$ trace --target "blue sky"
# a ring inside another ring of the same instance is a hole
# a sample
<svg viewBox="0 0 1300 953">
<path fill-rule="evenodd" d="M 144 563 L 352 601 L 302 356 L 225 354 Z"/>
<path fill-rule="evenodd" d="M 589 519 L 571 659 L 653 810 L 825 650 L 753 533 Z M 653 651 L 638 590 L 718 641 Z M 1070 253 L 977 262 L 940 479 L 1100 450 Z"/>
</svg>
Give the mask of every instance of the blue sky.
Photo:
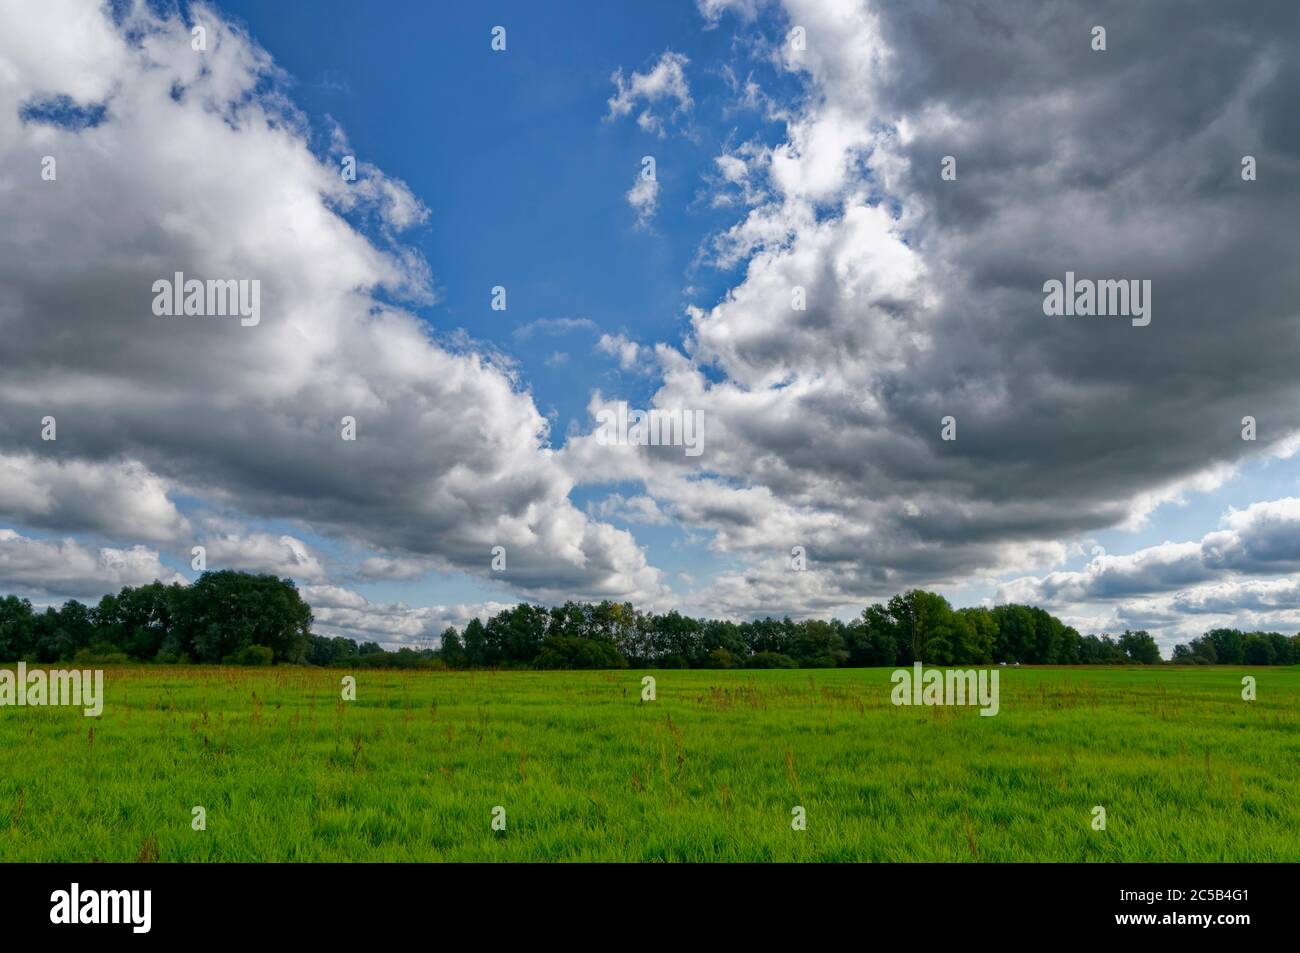
<svg viewBox="0 0 1300 953">
<path fill-rule="evenodd" d="M 762 136 L 779 142 L 780 126 L 735 103 L 722 69 L 759 69 L 730 30 L 701 30 L 700 16 L 690 4 L 616 5 L 504 3 L 487 7 L 407 3 L 400 17 L 362 17 L 351 3 L 276 4 L 233 2 L 224 4 L 294 79 L 293 97 L 321 128 L 332 120 L 344 128 L 357 155 L 405 181 L 431 211 L 429 223 L 404 241 L 419 248 L 433 269 L 440 301 L 417 312 L 442 334 L 461 329 L 517 360 L 522 379 L 551 423 L 553 443 L 562 443 L 570 424 L 589 430 L 587 399 L 600 386 L 644 407 L 655 386 L 652 377 L 619 370 L 618 360 L 594 348 L 600 333 L 623 333 L 636 340 L 677 342 L 683 333 L 685 304 L 707 305 L 725 293 L 736 272 L 697 265 L 700 243 L 735 217 L 701 201 L 702 179 L 725 144 Z M 630 120 L 606 121 L 614 71 L 646 71 L 668 49 L 685 55 L 701 68 L 691 71 L 693 108 L 674 134 L 661 138 L 641 130 Z M 412 601 L 499 597 L 500 591 L 464 575 L 412 584 L 383 583 L 360 588 L 372 598 Z M 637 535 L 660 566 L 705 575 L 712 560 L 678 531 L 646 526 Z M 642 228 L 623 197 L 646 154 L 656 158 L 664 211 L 650 228 Z M 490 50 L 490 26 L 507 24 L 506 54 Z M 507 312 L 490 310 L 490 288 L 507 287 Z M 602 485 L 574 492 L 580 506 L 605 495 Z M 536 322 L 587 321 L 583 327 L 536 326 Z M 472 151 L 450 145 L 473 140 Z"/>
<path fill-rule="evenodd" d="M 57 179 L 0 177 L 0 203 L 29 241 L 4 244 L 13 350 L 0 386 L 0 585 L 44 603 L 83 598 L 155 577 L 192 578 L 191 546 L 207 545 L 214 564 L 295 577 L 327 632 L 426 645 L 442 628 L 514 601 L 613 598 L 710 615 L 848 615 L 912 585 L 940 590 L 958 605 L 1012 599 L 1041 603 L 1085 632 L 1150 627 L 1165 647 L 1217 623 L 1290 630 L 1300 626 L 1300 520 L 1292 418 L 1295 280 L 1284 223 L 1295 202 L 1294 150 L 1284 52 L 1259 18 L 1206 12 L 1251 41 L 1224 48 L 1187 109 L 1189 65 L 1165 39 L 1186 25 L 1159 12 L 1105 7 L 1116 35 L 1146 38 L 1095 57 L 1066 18 L 971 6 L 948 14 L 869 0 L 679 0 L 655 4 L 539 3 L 116 3 L 111 12 L 55 0 L 46 14 L 8 23 L 0 120 L 13 170 L 58 158 Z M 267 303 L 262 326 L 236 337 L 217 324 L 155 323 L 133 291 L 179 271 L 262 280 Z M 1041 283 L 1066 271 L 1153 279 L 1157 315 L 1150 326 L 1043 317 Z M 696 459 L 673 447 L 606 447 L 594 413 L 617 403 L 703 415 L 707 449 Z M 356 413 L 362 438 L 352 447 L 335 439 L 339 414 Z M 1237 158 L 1258 155 L 1261 179 L 1243 187 Z M 39 440 L 32 420 L 58 415 L 58 442 Z M 489 568 L 487 551 L 499 542 L 511 553 L 509 571 Z M 654 158 L 655 189 L 637 193 L 645 156 Z M 1126 136 L 1099 135 L 1098 116 L 1125 122 Z M 337 175 L 345 153 L 361 164 L 354 184 Z M 962 174 L 942 181 L 938 159 L 952 154 Z M 791 571 L 791 547 L 806 549 L 810 571 Z M 1238 420 L 1257 417 L 1258 439 L 1242 441 Z M 940 417 L 959 420 L 956 441 L 940 439 Z M 506 288 L 506 311 L 489 306 L 496 285 Z M 493 27 L 506 28 L 506 50 L 491 49 Z"/>
</svg>

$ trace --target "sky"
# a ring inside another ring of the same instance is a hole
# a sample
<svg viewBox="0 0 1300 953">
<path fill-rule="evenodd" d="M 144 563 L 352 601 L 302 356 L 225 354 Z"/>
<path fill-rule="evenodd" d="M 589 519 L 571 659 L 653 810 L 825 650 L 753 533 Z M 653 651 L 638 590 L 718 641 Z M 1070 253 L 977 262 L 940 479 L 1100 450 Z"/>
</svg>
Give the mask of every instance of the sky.
<svg viewBox="0 0 1300 953">
<path fill-rule="evenodd" d="M 855 617 L 865 605 L 918 586 L 960 605 L 1032 602 L 1089 634 L 1146 628 L 1166 650 L 1217 625 L 1290 632 L 1300 630 L 1300 335 L 1300 117 L 1300 6 L 1290 3 L 974 1 L 958 5 L 898 0 L 667 0 L 661 3 L 166 3 L 54 1 L 0 7 L 0 589 L 48 606 L 149 582 L 194 580 L 196 546 L 207 569 L 246 569 L 295 579 L 323 632 L 395 645 L 434 645 L 444 628 L 516 603 L 612 599 L 713 617 Z M 1045 282 L 1077 278 L 1149 282 L 1149 324 L 1121 315 L 1045 314 Z M 155 282 L 257 281 L 258 316 L 158 313 Z M 662 446 L 610 433 L 620 407 L 678 416 Z M 693 447 L 679 424 L 700 421 Z"/>
</svg>

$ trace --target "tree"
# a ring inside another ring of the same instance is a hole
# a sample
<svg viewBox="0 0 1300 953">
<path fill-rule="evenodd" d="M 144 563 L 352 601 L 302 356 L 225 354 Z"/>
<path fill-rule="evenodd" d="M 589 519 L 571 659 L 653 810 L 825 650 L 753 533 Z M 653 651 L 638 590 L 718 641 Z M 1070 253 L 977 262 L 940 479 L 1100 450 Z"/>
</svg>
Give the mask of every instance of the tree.
<svg viewBox="0 0 1300 953">
<path fill-rule="evenodd" d="M 183 626 L 191 633 L 200 661 L 219 662 L 236 655 L 247 645 L 259 645 L 271 648 L 275 662 L 305 663 L 313 614 L 290 579 L 225 570 L 204 573 L 190 588 L 183 612 Z"/>
<path fill-rule="evenodd" d="M 1119 645 L 1128 660 L 1140 664 L 1155 664 L 1161 661 L 1160 651 L 1154 639 L 1145 631 L 1140 630 L 1135 632 L 1126 630 L 1120 637 Z"/>
<path fill-rule="evenodd" d="M 700 648 L 705 656 L 704 666 L 712 668 L 723 667 L 739 667 L 748 656 L 748 648 L 744 640 L 739 626 L 730 621 L 706 620 L 702 625 L 700 631 Z M 732 660 L 733 665 L 720 665 L 715 663 L 725 656 L 717 655 L 720 651 Z"/>
<path fill-rule="evenodd" d="M 628 663 L 609 640 L 565 635 L 548 635 L 544 641 L 535 663 L 538 669 L 578 669 L 625 668 Z"/>
<path fill-rule="evenodd" d="M 703 663 L 705 655 L 699 638 L 702 628 L 699 620 L 679 614 L 675 609 L 664 615 L 652 617 L 651 623 L 655 631 L 653 639 L 657 657 L 670 656 L 677 656 L 687 660 L 688 664 L 699 665 Z"/>
<path fill-rule="evenodd" d="M 485 628 L 479 618 L 474 618 L 468 623 L 464 635 L 464 644 L 465 662 L 470 667 L 488 667 L 495 663 L 489 651 Z"/>
<path fill-rule="evenodd" d="M 1244 662 L 1244 639 L 1241 632 L 1234 629 L 1218 628 L 1206 633 L 1206 637 L 1211 641 L 1214 646 L 1218 664 L 1236 665 Z"/>
<path fill-rule="evenodd" d="M 964 663 L 988 664 L 993 662 L 998 633 L 997 622 L 991 610 L 984 607 L 971 607 L 957 610 L 956 615 L 964 622 L 959 645 L 959 655 Z"/>
<path fill-rule="evenodd" d="M 725 648 L 717 647 L 710 651 L 706 657 L 705 668 L 714 669 L 730 669 L 738 667 L 738 661 L 735 655 Z"/>
<path fill-rule="evenodd" d="M 885 606 L 878 603 L 863 609 L 860 625 L 850 626 L 846 634 L 846 647 L 849 653 L 848 665 L 879 667 L 894 665 L 898 655 L 897 624 Z"/>
<path fill-rule="evenodd" d="M 548 629 L 548 613 L 544 608 L 522 603 L 512 608 L 504 610 L 493 616 L 486 625 L 484 635 L 487 656 L 497 664 L 513 664 L 520 665 L 530 662 L 537 657 Z"/>
<path fill-rule="evenodd" d="M 1065 630 L 1064 624 L 1041 608 L 1031 606 L 1029 610 L 1033 625 L 1033 634 L 1028 650 L 1028 656 L 1021 660 L 1032 664 L 1052 664 L 1057 662 Z"/>
<path fill-rule="evenodd" d="M 462 668 L 466 662 L 465 651 L 455 626 L 449 626 L 441 635 L 439 654 L 450 668 Z"/>
<path fill-rule="evenodd" d="M 956 657 L 956 645 L 960 638 L 951 606 L 941 595 L 921 590 L 911 590 L 890 599 L 886 611 L 893 621 L 903 665 L 916 661 L 945 664 Z"/>
<path fill-rule="evenodd" d="M 1182 664 L 1214 664 L 1217 658 L 1214 644 L 1207 634 L 1192 640 L 1190 644 L 1176 644 L 1172 653 L 1172 661 Z"/>
<path fill-rule="evenodd" d="M 30 601 L 11 595 L 0 600 L 0 660 L 7 661 L 22 660 L 34 650 L 34 613 Z"/>
<path fill-rule="evenodd" d="M 115 644 L 120 645 L 131 657 L 143 660 L 150 660 L 156 657 L 172 634 L 182 607 L 190 591 L 176 582 L 169 586 L 156 581 L 147 585 L 136 587 L 124 587 L 117 596 L 104 596 L 95 611 L 98 627 Z"/>
<path fill-rule="evenodd" d="M 622 667 L 628 664 L 662 667 L 906 666 L 914 661 L 943 666 L 985 665 L 995 661 L 1037 664 L 1154 664 L 1160 661 L 1159 647 L 1146 631 L 1083 636 L 1041 608 L 1015 604 L 956 609 L 938 594 L 914 589 L 866 607 L 855 620 L 768 618 L 740 622 L 695 618 L 673 611 L 659 615 L 641 613 L 628 602 L 570 602 L 549 608 L 523 603 L 496 613 L 486 622 L 473 618 L 462 633 L 447 627 L 437 649 L 386 651 L 376 642 L 311 634 L 312 613 L 291 581 L 266 575 L 226 571 L 206 573 L 192 585 L 150 583 L 103 596 L 92 609 L 75 600 L 36 612 L 27 600 L 0 596 L 0 660 L 44 664 L 66 659 L 163 662 L 261 662 L 269 649 L 271 663 L 419 668 L 454 667 Z M 1300 665 L 1300 635 L 1215 629 L 1173 650 L 1173 661 L 1186 664 Z"/>
<path fill-rule="evenodd" d="M 797 625 L 792 654 L 802 668 L 831 668 L 836 667 L 849 657 L 845 649 L 843 637 L 834 624 L 819 620 L 807 620 Z"/>
<path fill-rule="evenodd" d="M 994 607 L 992 611 L 998 627 L 998 635 L 994 649 L 995 661 L 1011 663 L 1032 661 L 1036 639 L 1035 620 L 1030 607 L 1016 604 L 1007 604 Z"/>
<path fill-rule="evenodd" d="M 1246 665 L 1271 665 L 1276 663 L 1276 651 L 1274 646 L 1269 640 L 1258 633 L 1249 633 L 1243 640 L 1243 659 Z"/>
</svg>

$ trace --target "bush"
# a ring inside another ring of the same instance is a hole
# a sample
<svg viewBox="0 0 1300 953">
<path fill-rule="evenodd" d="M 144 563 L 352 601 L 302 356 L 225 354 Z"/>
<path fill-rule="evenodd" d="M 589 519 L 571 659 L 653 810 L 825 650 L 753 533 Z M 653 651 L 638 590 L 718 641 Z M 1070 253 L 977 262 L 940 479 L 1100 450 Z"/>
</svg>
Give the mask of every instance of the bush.
<svg viewBox="0 0 1300 953">
<path fill-rule="evenodd" d="M 430 654 L 421 653 L 408 648 L 402 648 L 395 652 L 388 652 L 382 649 L 361 654 L 350 659 L 336 659 L 330 662 L 331 667 L 342 668 L 386 668 L 436 670 L 444 670 L 448 667 L 444 661 Z"/>
<path fill-rule="evenodd" d="M 544 641 L 534 664 L 537 669 L 593 669 L 626 668 L 628 662 L 613 644 L 601 640 L 570 636 L 548 636 Z"/>
<path fill-rule="evenodd" d="M 750 668 L 767 669 L 793 669 L 799 667 L 795 659 L 781 653 L 769 652 L 760 652 L 751 657 L 746 666 Z"/>
<path fill-rule="evenodd" d="M 75 664 L 98 664 L 115 665 L 128 664 L 131 660 L 129 656 L 110 643 L 102 642 L 77 651 L 72 660 Z"/>
<path fill-rule="evenodd" d="M 725 648 L 719 647 L 709 652 L 704 665 L 705 668 L 714 669 L 730 669 L 738 667 L 738 663 L 734 654 Z"/>
<path fill-rule="evenodd" d="M 239 650 L 233 657 L 234 664 L 246 666 L 268 666 L 273 663 L 274 653 L 270 647 L 258 645 L 248 645 Z"/>
<path fill-rule="evenodd" d="M 839 657 L 828 653 L 824 653 L 800 660 L 799 666 L 803 668 L 835 668 L 839 666 Z"/>
</svg>

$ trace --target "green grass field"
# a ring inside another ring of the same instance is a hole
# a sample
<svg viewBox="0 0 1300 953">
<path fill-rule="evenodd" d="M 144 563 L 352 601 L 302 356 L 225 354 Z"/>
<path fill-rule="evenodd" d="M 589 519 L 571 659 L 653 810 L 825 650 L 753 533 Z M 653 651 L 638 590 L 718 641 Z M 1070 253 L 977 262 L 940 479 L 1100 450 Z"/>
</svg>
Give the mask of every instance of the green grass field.
<svg viewBox="0 0 1300 953">
<path fill-rule="evenodd" d="M 108 668 L 104 712 L 98 720 L 66 708 L 0 708 L 0 861 L 418 861 L 443 860 L 809 861 L 1300 861 L 1300 670 L 1260 668 L 1001 669 L 1001 714 L 981 718 L 975 708 L 894 707 L 888 670 L 656 671 L 657 701 L 641 702 L 641 672 L 533 673 L 357 671 L 357 701 L 340 701 L 341 669 Z M 1241 700 L 1241 677 L 1258 679 L 1258 701 Z M 206 808 L 207 830 L 191 830 L 192 807 Z M 807 830 L 791 830 L 793 806 L 806 808 Z M 1107 809 L 1107 830 L 1091 829 L 1093 806 Z M 506 808 L 506 830 L 490 829 L 495 806 Z"/>
</svg>

